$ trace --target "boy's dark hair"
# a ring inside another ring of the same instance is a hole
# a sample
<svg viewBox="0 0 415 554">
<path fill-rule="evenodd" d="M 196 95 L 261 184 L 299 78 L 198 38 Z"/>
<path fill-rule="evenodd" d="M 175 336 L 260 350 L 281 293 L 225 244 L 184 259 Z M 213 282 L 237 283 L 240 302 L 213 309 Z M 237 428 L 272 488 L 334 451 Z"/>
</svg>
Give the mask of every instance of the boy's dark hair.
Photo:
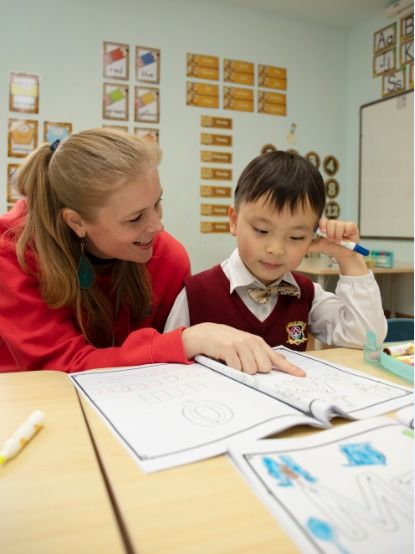
<svg viewBox="0 0 415 554">
<path fill-rule="evenodd" d="M 286 205 L 294 213 L 299 205 L 306 206 L 307 202 L 320 218 L 325 207 L 325 186 L 321 175 L 315 166 L 305 158 L 299 155 L 282 151 L 276 151 L 260 155 L 253 159 L 242 172 L 238 181 L 234 196 L 236 210 L 242 202 L 255 201 L 264 195 L 270 203 L 274 204 L 276 209 L 280 212 Z"/>
</svg>

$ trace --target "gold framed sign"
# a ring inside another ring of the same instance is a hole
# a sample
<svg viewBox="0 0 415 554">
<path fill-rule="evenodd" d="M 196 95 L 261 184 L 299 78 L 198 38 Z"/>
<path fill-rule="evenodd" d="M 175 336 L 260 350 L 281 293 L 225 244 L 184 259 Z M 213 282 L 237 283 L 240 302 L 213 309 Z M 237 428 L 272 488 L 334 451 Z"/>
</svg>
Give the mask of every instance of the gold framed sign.
<svg viewBox="0 0 415 554">
<path fill-rule="evenodd" d="M 10 75 L 9 98 L 9 110 L 14 112 L 35 113 L 39 113 L 39 76 L 25 73 L 12 73 Z"/>
<path fill-rule="evenodd" d="M 228 186 L 222 186 L 200 185 L 200 196 L 207 198 L 231 198 L 232 194 L 232 189 Z"/>
<path fill-rule="evenodd" d="M 397 44 L 397 26 L 395 22 L 379 30 L 374 33 L 373 44 L 373 53 L 376 54 L 383 52 L 389 49 Z"/>
<path fill-rule="evenodd" d="M 330 176 L 333 176 L 338 172 L 339 168 L 339 163 L 337 159 L 337 158 L 332 155 L 329 155 L 324 158 L 323 163 L 323 168 L 324 172 Z"/>
<path fill-rule="evenodd" d="M 37 147 L 38 141 L 38 122 L 36 121 L 24 119 L 16 119 L 10 118 L 8 125 L 8 157 L 25 157 L 33 151 Z"/>
<path fill-rule="evenodd" d="M 338 195 L 340 191 L 340 187 L 338 181 L 335 179 L 329 179 L 325 181 L 326 195 L 328 198 L 332 199 L 338 196 Z"/>
<path fill-rule="evenodd" d="M 405 64 L 413 63 L 414 59 L 414 43 L 413 39 L 411 39 L 400 43 L 400 66 L 407 65 Z"/>
<path fill-rule="evenodd" d="M 8 164 L 7 169 L 7 203 L 11 204 L 15 202 L 23 196 L 17 191 L 16 184 L 14 177 L 15 172 L 20 166 L 20 164 Z"/>
<path fill-rule="evenodd" d="M 382 96 L 386 97 L 401 93 L 406 90 L 406 67 L 408 66 L 403 66 L 402 68 L 392 71 L 383 74 L 382 79 Z"/>
<path fill-rule="evenodd" d="M 58 139 L 62 141 L 68 137 L 72 132 L 72 123 L 55 122 L 45 121 L 44 124 L 44 141 L 51 143 Z"/>
<path fill-rule="evenodd" d="M 136 58 L 135 62 L 136 74 L 136 81 L 158 84 L 160 81 L 160 49 L 152 48 L 141 46 L 136 46 Z"/>
<path fill-rule="evenodd" d="M 200 223 L 200 227 L 201 233 L 229 233 L 230 231 L 230 226 L 229 222 L 221 222 L 217 221 L 217 222 L 204 221 Z"/>
<path fill-rule="evenodd" d="M 405 16 L 401 17 L 400 22 L 400 36 L 402 42 L 408 40 L 413 39 L 414 35 L 414 14 L 413 12 Z"/>
<path fill-rule="evenodd" d="M 128 106 L 129 90 L 128 85 L 115 84 L 109 83 L 103 83 L 103 118 L 106 119 L 128 121 Z"/>
<path fill-rule="evenodd" d="M 321 162 L 320 157 L 315 151 L 308 151 L 310 152 L 306 153 L 304 157 L 318 169 L 319 169 L 320 165 Z"/>
<path fill-rule="evenodd" d="M 378 54 L 374 56 L 373 61 L 373 76 L 375 77 L 381 75 L 386 72 L 396 69 L 396 47 L 392 47 L 391 49 L 385 51 Z"/>
<path fill-rule="evenodd" d="M 135 86 L 135 122 L 155 123 L 159 123 L 160 117 L 160 102 L 159 98 L 160 92 L 158 87 L 147 87 Z"/>
<path fill-rule="evenodd" d="M 159 143 L 160 139 L 160 133 L 159 129 L 153 128 L 137 127 L 135 128 L 134 129 L 134 133 L 144 140 L 150 142 L 154 142 Z"/>
<path fill-rule="evenodd" d="M 125 44 L 104 41 L 103 46 L 103 78 L 127 80 L 129 79 L 129 46 Z"/>
<path fill-rule="evenodd" d="M 338 219 L 341 213 L 340 206 L 337 201 L 330 201 L 326 203 L 324 213 L 326 218 L 329 219 Z"/>
</svg>

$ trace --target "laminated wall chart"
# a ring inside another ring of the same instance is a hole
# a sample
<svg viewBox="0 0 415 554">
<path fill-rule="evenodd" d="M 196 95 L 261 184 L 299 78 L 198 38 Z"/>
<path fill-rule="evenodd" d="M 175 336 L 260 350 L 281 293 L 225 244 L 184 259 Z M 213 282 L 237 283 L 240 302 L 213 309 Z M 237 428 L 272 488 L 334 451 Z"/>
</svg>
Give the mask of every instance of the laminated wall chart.
<svg viewBox="0 0 415 554">
<path fill-rule="evenodd" d="M 160 49 L 141 46 L 135 46 L 134 71 L 130 73 L 130 45 L 112 42 L 103 42 L 103 77 L 114 82 L 104 81 L 103 86 L 103 100 L 102 117 L 106 120 L 112 120 L 114 124 L 106 124 L 102 126 L 115 128 L 128 132 L 129 128 L 128 123 L 133 120 L 140 125 L 134 127 L 134 133 L 140 136 L 146 140 L 159 142 L 159 128 L 151 126 L 160 123 Z M 130 75 L 134 75 L 135 85 L 130 85 Z M 115 124 L 117 121 L 122 125 Z M 129 104 L 132 103 L 132 110 Z"/>
<path fill-rule="evenodd" d="M 287 69 L 259 64 L 257 77 L 255 73 L 255 64 L 249 61 L 236 60 L 225 58 L 223 62 L 223 86 L 220 80 L 221 61 L 219 57 L 201 54 L 187 53 L 186 66 L 186 105 L 201 108 L 220 109 L 254 113 L 256 104 L 258 113 L 279 116 L 286 116 L 286 93 L 255 89 L 255 84 L 266 89 L 287 90 Z M 231 167 L 233 139 L 231 134 L 227 133 L 233 126 L 231 118 L 221 117 L 201 116 L 202 131 L 200 138 L 201 147 L 200 192 L 201 199 L 200 216 L 206 219 L 201 220 L 200 229 L 202 233 L 229 233 L 228 209 L 231 202 L 233 173 Z M 212 202 L 206 202 L 206 198 L 216 199 Z M 221 221 L 211 219 L 212 217 L 225 219 Z M 209 128 L 216 132 L 208 132 Z"/>
</svg>

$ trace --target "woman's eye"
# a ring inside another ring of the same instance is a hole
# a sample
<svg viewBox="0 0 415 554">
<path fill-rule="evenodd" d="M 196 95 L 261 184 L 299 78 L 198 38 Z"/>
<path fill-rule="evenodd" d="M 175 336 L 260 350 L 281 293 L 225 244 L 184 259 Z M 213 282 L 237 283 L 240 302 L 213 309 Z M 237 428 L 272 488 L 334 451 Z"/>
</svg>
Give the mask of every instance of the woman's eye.
<svg viewBox="0 0 415 554">
<path fill-rule="evenodd" d="M 137 222 L 141 219 L 142 215 L 143 214 L 139 214 L 138 216 L 128 221 L 129 223 L 133 223 Z"/>
</svg>

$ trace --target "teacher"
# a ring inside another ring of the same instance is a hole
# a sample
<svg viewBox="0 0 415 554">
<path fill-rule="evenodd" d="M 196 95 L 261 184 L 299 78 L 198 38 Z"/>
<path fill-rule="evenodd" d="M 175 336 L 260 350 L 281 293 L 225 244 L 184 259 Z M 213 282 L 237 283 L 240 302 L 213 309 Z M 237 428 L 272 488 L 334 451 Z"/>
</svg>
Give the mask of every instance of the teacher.
<svg viewBox="0 0 415 554">
<path fill-rule="evenodd" d="M 146 142 L 134 135 L 110 129 L 98 128 L 75 133 L 62 142 L 44 143 L 26 159 L 15 175 L 17 189 L 23 197 L 8 213 L 0 217 L 0 372 L 50 369 L 69 372 L 98 368 L 165 362 L 189 363 L 196 354 L 205 354 L 249 373 L 270 371 L 272 367 L 298 375 L 303 373 L 270 349 L 261 338 L 223 325 L 206 323 L 162 333 L 167 316 L 190 271 L 189 259 L 183 246 L 163 229 L 161 200 L 162 192 L 157 167 L 160 160 L 158 145 Z"/>
</svg>

